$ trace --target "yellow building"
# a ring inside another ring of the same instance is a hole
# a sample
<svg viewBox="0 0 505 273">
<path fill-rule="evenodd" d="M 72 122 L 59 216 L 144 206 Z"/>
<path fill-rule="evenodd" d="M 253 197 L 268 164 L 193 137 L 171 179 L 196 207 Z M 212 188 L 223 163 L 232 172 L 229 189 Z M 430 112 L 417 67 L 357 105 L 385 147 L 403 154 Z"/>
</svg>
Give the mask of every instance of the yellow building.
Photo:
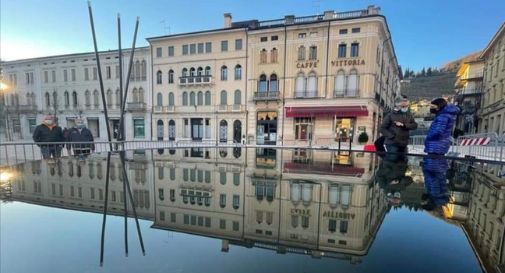
<svg viewBox="0 0 505 273">
<path fill-rule="evenodd" d="M 344 12 L 327 11 L 323 14 L 303 17 L 287 16 L 281 19 L 264 21 L 253 20 L 232 22 L 231 14 L 224 14 L 224 27 L 219 29 L 148 38 L 151 47 L 153 68 L 153 127 L 155 139 L 266 144 L 332 144 L 338 139 L 357 142 L 357 136 L 362 132 L 367 132 L 371 141 L 376 135 L 383 110 L 391 107 L 394 97 L 399 94 L 399 70 L 389 30 L 384 16 L 380 15 L 378 7 L 370 6 L 363 10 Z"/>
<path fill-rule="evenodd" d="M 482 91 L 484 62 L 482 60 L 476 59 L 462 64 L 461 65 L 456 75 L 455 89 L 456 93 L 455 101 L 461 108 L 461 115 L 458 116 L 456 127 L 462 130 L 466 133 L 476 133 L 478 126 L 478 120 L 477 113 L 480 103 Z"/>
<path fill-rule="evenodd" d="M 480 121 L 479 121 L 481 133 L 489 133 L 493 132 L 501 135 L 505 130 L 504 121 L 505 123 L 505 102 L 504 98 L 505 92 L 505 24 L 504 22 L 500 28 L 483 51 L 479 59 L 484 59 L 484 77 L 483 82 L 484 88 L 482 105 L 479 114 Z"/>
</svg>

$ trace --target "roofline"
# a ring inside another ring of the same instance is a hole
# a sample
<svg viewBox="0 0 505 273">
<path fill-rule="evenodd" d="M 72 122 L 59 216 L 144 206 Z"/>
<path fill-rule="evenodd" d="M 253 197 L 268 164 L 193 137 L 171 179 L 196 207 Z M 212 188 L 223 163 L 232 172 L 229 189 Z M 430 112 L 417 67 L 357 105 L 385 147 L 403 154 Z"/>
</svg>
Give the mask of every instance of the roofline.
<svg viewBox="0 0 505 273">
<path fill-rule="evenodd" d="M 239 30 L 246 30 L 246 27 L 237 27 L 223 28 L 206 30 L 190 32 L 182 33 L 167 35 L 144 38 L 149 42 L 156 40 L 168 38 L 175 38 L 187 36 L 191 36 L 199 34 L 204 34 L 218 32 L 231 32 Z"/>
<path fill-rule="evenodd" d="M 505 23 L 504 21 L 498 30 L 494 35 L 486 47 L 482 52 L 479 57 L 479 59 L 484 59 L 484 57 L 488 54 L 490 49 L 496 41 L 501 34 L 505 33 Z"/>
<path fill-rule="evenodd" d="M 73 53 L 58 55 L 54 55 L 41 57 L 37 57 L 24 59 L 19 59 L 7 61 L 4 61 L 0 62 L 2 65 L 11 63 L 22 62 L 34 61 L 47 59 L 58 58 L 69 57 L 73 56 L 77 57 L 90 54 L 95 54 L 94 50 L 89 52 Z M 117 48 L 116 50 L 99 51 L 99 54 L 118 52 Z M 135 50 L 149 49 L 149 46 L 144 46 L 142 47 L 136 47 Z M 124 48 L 126 49 L 122 49 L 122 51 L 126 51 L 127 52 L 131 51 L 131 48 Z"/>
</svg>

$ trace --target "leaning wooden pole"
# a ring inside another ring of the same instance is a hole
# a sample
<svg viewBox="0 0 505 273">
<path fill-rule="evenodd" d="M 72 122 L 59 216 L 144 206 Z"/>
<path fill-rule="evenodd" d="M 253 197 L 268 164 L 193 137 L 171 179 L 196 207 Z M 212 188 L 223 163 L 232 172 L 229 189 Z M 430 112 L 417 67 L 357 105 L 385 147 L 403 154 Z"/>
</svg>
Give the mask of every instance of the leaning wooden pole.
<svg viewBox="0 0 505 273">
<path fill-rule="evenodd" d="M 105 229 L 106 225 L 106 219 L 108 207 L 108 200 L 109 184 L 110 168 L 111 152 L 108 152 L 107 159 L 106 181 L 105 184 L 105 199 L 104 204 L 103 217 L 101 235 L 100 256 L 100 266 L 103 266 L 104 254 Z"/>
<path fill-rule="evenodd" d="M 139 23 L 139 17 L 137 17 L 135 27 L 134 33 L 131 50 L 129 64 L 128 71 L 126 77 L 126 82 L 124 91 L 123 104 L 121 109 L 120 124 L 120 132 L 121 136 L 120 140 L 124 141 L 125 140 L 124 129 L 124 117 L 125 107 L 127 99 L 128 90 L 133 63 L 135 48 L 138 29 Z"/>
<path fill-rule="evenodd" d="M 113 146 L 111 142 L 111 134 L 109 126 L 109 120 L 106 100 L 103 83 L 103 80 L 101 70 L 100 60 L 98 51 L 95 31 L 92 10 L 90 1 L 88 1 L 88 8 L 91 27 L 92 33 L 95 52 L 95 54 L 97 65 L 98 74 L 100 87 L 103 106 L 106 125 L 109 145 L 110 147 L 110 151 L 114 150 L 113 149 Z"/>
</svg>

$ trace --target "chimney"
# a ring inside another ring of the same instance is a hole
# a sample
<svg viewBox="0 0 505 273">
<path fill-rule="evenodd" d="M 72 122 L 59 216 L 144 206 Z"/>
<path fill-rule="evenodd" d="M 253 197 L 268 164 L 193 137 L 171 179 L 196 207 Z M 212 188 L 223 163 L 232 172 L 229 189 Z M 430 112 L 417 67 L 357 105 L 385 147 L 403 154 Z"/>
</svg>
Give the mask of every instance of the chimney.
<svg viewBox="0 0 505 273">
<path fill-rule="evenodd" d="M 224 28 L 231 28 L 232 24 L 232 17 L 231 13 L 224 13 Z"/>
<path fill-rule="evenodd" d="M 286 15 L 284 21 L 285 19 L 285 24 L 287 25 L 294 24 L 295 20 L 295 16 L 293 15 Z"/>
<path fill-rule="evenodd" d="M 325 11 L 324 14 L 324 20 L 328 20 L 333 19 L 334 15 L 334 11 L 332 10 L 328 10 L 330 11 Z"/>
<path fill-rule="evenodd" d="M 369 5 L 367 8 L 368 15 L 374 15 L 379 14 L 380 10 L 380 7 L 376 7 L 375 5 Z"/>
</svg>

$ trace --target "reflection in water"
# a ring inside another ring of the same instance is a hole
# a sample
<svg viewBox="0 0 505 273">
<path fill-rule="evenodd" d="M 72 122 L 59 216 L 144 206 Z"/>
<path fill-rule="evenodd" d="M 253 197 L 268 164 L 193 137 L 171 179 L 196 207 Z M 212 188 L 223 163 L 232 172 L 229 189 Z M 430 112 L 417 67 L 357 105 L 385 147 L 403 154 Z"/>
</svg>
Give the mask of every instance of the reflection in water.
<svg viewBox="0 0 505 273">
<path fill-rule="evenodd" d="M 17 165 L 12 170 L 18 174 L 11 180 L 9 191 L 3 191 L 2 200 L 28 202 L 47 206 L 100 213 L 106 210 L 108 214 L 133 217 L 135 207 L 138 218 L 151 221 L 153 229 L 171 230 L 221 239 L 222 252 L 229 252 L 231 245 L 260 248 L 282 253 L 298 253 L 316 258 L 329 257 L 347 260 L 353 263 L 360 263 L 371 247 L 387 212 L 404 207 L 413 210 L 429 210 L 431 215 L 457 225 L 461 225 L 490 270 L 503 263 L 503 222 L 505 194 L 501 188 L 502 179 L 494 175 L 499 172 L 483 165 L 433 158 L 378 158 L 372 154 L 359 153 L 345 154 L 331 151 L 222 148 L 218 149 L 194 148 L 158 151 L 132 152 L 126 154 L 123 161 L 118 154 L 110 155 L 110 166 L 107 170 L 106 155 L 94 155 L 85 159 L 62 158 L 54 164 L 38 161 Z M 131 201 L 123 174 L 123 163 L 131 188 Z M 109 184 L 105 183 L 108 172 Z"/>
</svg>

